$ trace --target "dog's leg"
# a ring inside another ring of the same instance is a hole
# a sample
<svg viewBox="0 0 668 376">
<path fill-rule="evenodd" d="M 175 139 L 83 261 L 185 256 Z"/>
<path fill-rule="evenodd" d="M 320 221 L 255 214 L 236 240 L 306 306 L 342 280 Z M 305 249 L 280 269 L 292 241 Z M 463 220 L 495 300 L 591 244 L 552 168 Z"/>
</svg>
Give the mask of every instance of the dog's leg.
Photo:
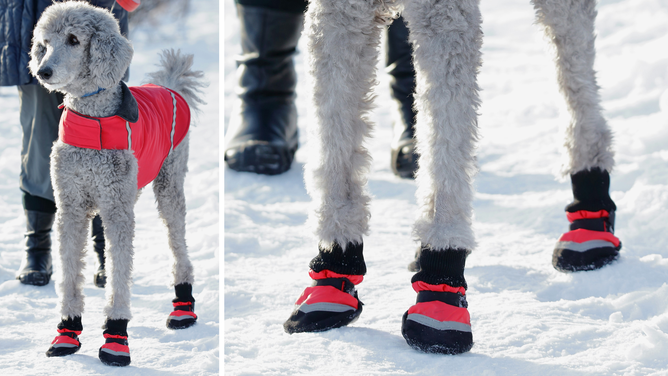
<svg viewBox="0 0 668 376">
<path fill-rule="evenodd" d="M 614 155 L 612 149 L 612 136 L 608 125 L 601 113 L 599 91 L 593 66 L 595 58 L 595 37 L 594 30 L 596 14 L 596 0 L 531 0 L 536 10 L 537 21 L 543 25 L 547 37 L 556 47 L 556 62 L 559 87 L 566 100 L 572 118 L 565 136 L 565 144 L 568 154 L 568 162 L 563 169 L 565 174 L 574 174 L 580 171 L 596 168 L 610 172 L 614 164 Z"/>
<path fill-rule="evenodd" d="M 185 223 L 186 207 L 184 188 L 185 175 L 187 171 L 187 163 L 189 151 L 188 136 L 187 136 L 166 160 L 153 183 L 153 188 L 156 198 L 160 215 L 168 229 L 169 244 L 174 257 L 173 273 L 176 298 L 173 301 L 175 311 L 167 318 L 167 326 L 172 329 L 182 329 L 193 325 L 197 318 L 194 312 L 194 306 L 195 300 L 192 295 L 192 286 L 194 282 L 193 267 L 188 256 L 188 252 L 185 239 L 186 227 Z"/>
<path fill-rule="evenodd" d="M 560 271 L 576 271 L 597 269 L 617 259 L 622 243 L 613 235 L 616 206 L 609 195 L 610 173 L 614 164 L 611 131 L 601 112 L 599 90 L 594 72 L 596 0 L 562 0 L 558 1 L 532 0 L 539 22 L 544 26 L 547 37 L 556 47 L 556 62 L 559 87 L 566 100 L 572 120 L 566 130 L 565 141 L 568 159 L 562 171 L 571 177 L 574 201 L 566 207 L 571 230 L 562 235 L 553 251 L 553 266 Z"/>
<path fill-rule="evenodd" d="M 93 176 L 96 193 L 95 201 L 104 225 L 106 251 L 105 256 L 105 262 L 108 267 L 107 276 L 107 302 L 104 312 L 108 320 L 131 320 L 130 302 L 131 298 L 130 288 L 132 281 L 133 258 L 134 254 L 133 242 L 135 227 L 134 207 L 137 195 L 137 161 L 130 150 L 104 150 L 96 157 L 100 160 L 100 168 L 95 170 Z"/>
<path fill-rule="evenodd" d="M 56 216 L 56 227 L 59 239 L 62 276 L 59 285 L 61 300 L 61 321 L 58 325 L 58 335 L 46 353 L 48 357 L 69 355 L 79 350 L 80 344 L 78 337 L 83 329 L 81 319 L 84 308 L 83 286 L 85 281 L 83 274 L 87 228 L 90 221 L 90 214 L 92 207 L 90 196 L 86 193 L 82 170 L 76 162 L 77 157 L 72 153 L 73 147 L 58 142 L 54 145 L 51 157 L 51 173 L 56 203 L 58 210 Z"/>
<path fill-rule="evenodd" d="M 366 269 L 362 253 L 362 238 L 368 231 L 370 197 L 366 191 L 366 180 L 371 158 L 363 143 L 373 126 L 367 116 L 372 106 L 372 86 L 376 83 L 375 74 L 382 26 L 398 14 L 387 6 L 394 5 L 392 0 L 312 0 L 308 7 L 304 33 L 311 56 L 309 63 L 314 114 L 309 142 L 310 152 L 305 175 L 306 187 L 313 199 L 314 209 L 310 217 L 320 242 L 318 255 L 311 262 L 312 278 L 324 283 L 336 274 L 347 281 L 342 285 L 340 281 L 334 284 L 346 290 L 315 298 L 319 293 L 333 289 L 323 286 L 314 288 L 321 292 L 310 295 L 326 305 L 313 305 L 311 300 L 300 299 L 297 307 L 283 327 L 289 333 L 327 330 L 349 324 L 357 318 L 363 309 L 353 286 L 361 282 Z M 348 304 L 334 303 L 347 300 Z"/>
<path fill-rule="evenodd" d="M 103 150 L 95 156 L 101 162 L 94 166 L 93 178 L 96 191 L 96 203 L 104 225 L 105 239 L 105 263 L 108 268 L 106 289 L 107 301 L 104 311 L 106 319 L 103 327 L 105 342 L 100 348 L 98 354 L 99 358 L 104 364 L 116 366 L 128 366 L 131 361 L 128 343 L 127 324 L 132 317 L 130 308 L 133 261 L 134 253 L 133 242 L 135 226 L 134 206 L 138 195 L 137 184 L 137 161 L 131 150 Z"/>
<path fill-rule="evenodd" d="M 475 248 L 475 241 L 472 229 L 472 180 L 477 170 L 475 158 L 475 143 L 477 139 L 477 111 L 480 102 L 478 94 L 477 75 L 481 62 L 482 31 L 478 0 L 413 0 L 406 3 L 404 16 L 408 23 L 411 39 L 414 44 L 414 55 L 416 71 L 416 106 L 418 111 L 416 133 L 419 163 L 416 179 L 418 187 L 416 195 L 421 212 L 414 226 L 414 236 L 422 243 L 418 261 L 421 270 L 412 277 L 413 288 L 418 292 L 418 303 L 410 308 L 403 318 L 402 333 L 410 346 L 423 351 L 454 354 L 468 351 L 473 344 L 469 317 L 465 297 L 466 283 L 463 273 L 467 254 Z"/>
</svg>

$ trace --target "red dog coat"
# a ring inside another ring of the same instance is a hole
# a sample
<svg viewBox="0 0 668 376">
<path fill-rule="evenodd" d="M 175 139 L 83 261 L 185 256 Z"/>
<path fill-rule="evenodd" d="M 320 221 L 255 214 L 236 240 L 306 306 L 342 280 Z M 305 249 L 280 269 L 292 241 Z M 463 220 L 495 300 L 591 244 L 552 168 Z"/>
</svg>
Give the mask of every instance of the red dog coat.
<svg viewBox="0 0 668 376">
<path fill-rule="evenodd" d="M 155 179 L 164 161 L 174 148 L 181 142 L 188 132 L 190 121 L 190 110 L 184 99 L 177 93 L 169 89 L 151 84 L 129 88 L 121 82 L 123 98 L 119 110 L 113 116 L 100 118 L 86 116 L 66 108 L 61 116 L 59 128 L 59 137 L 62 142 L 77 147 L 100 150 L 105 149 L 112 149 L 116 150 L 131 149 L 137 159 L 139 168 L 137 178 L 138 188 L 142 188 Z"/>
</svg>

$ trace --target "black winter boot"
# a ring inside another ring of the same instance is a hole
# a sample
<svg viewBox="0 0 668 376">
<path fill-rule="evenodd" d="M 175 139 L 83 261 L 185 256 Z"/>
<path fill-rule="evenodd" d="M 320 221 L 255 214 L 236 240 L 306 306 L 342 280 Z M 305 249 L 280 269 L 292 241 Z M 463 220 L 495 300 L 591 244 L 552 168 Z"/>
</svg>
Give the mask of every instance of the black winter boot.
<svg viewBox="0 0 668 376">
<path fill-rule="evenodd" d="M 97 256 L 98 262 L 98 268 L 93 277 L 94 285 L 100 288 L 104 288 L 106 284 L 105 259 L 105 244 L 104 231 L 100 215 L 96 215 L 92 221 L 91 234 L 93 241 L 94 250 Z"/>
<path fill-rule="evenodd" d="M 303 26 L 303 14 L 286 12 L 237 4 L 238 17 L 241 25 L 241 41 L 243 54 L 238 58 L 237 64 L 239 107 L 232 115 L 228 131 L 224 158 L 231 169 L 269 175 L 281 174 L 289 169 L 298 146 L 297 113 L 295 102 L 296 73 L 294 67 L 293 58 Z"/>
<path fill-rule="evenodd" d="M 418 293 L 416 303 L 404 315 L 402 321 L 402 334 L 409 345 L 415 349 L 429 353 L 458 354 L 469 351 L 473 345 L 470 317 L 467 307 L 466 294 L 467 285 L 464 276 L 465 261 L 468 254 L 467 250 L 455 249 L 433 250 L 428 247 L 422 247 L 418 256 L 419 272 L 414 275 L 411 281 L 413 289 Z"/>
<path fill-rule="evenodd" d="M 26 253 L 16 277 L 21 283 L 30 285 L 43 286 L 49 283 L 53 270 L 52 266 L 51 247 L 51 239 L 50 234 L 55 218 L 55 212 L 51 213 L 29 210 L 25 210 L 27 226 L 26 239 Z"/>
<path fill-rule="evenodd" d="M 609 195 L 610 178 L 608 172 L 595 168 L 585 171 L 581 171 L 571 176 L 574 201 L 565 208 L 570 225 L 569 231 L 563 234 L 558 241 L 554 249 L 552 262 L 555 269 L 564 272 L 584 271 L 598 269 L 616 260 L 622 245 L 619 239 L 614 236 L 615 211 L 616 206 Z"/>
<path fill-rule="evenodd" d="M 348 243 L 344 253 L 342 247 L 335 243 L 331 251 L 325 250 L 319 247 L 319 254 L 311 261 L 309 275 L 313 280 L 312 285 L 306 288 L 295 304 L 295 308 L 291 315 L 284 324 L 284 330 L 290 334 L 304 332 L 318 332 L 336 328 L 350 324 L 357 320 L 362 311 L 363 304 L 359 299 L 355 286 L 362 282 L 366 267 L 363 256 L 363 244 Z"/>
<path fill-rule="evenodd" d="M 105 339 L 105 344 L 100 347 L 98 354 L 100 360 L 105 364 L 111 366 L 128 366 L 131 362 L 128 340 L 127 325 L 130 320 L 120 319 L 112 320 L 108 318 L 103 326 L 104 331 L 103 335 Z"/>
<path fill-rule="evenodd" d="M 418 166 L 418 155 L 416 151 L 414 135 L 416 113 L 413 107 L 415 86 L 415 72 L 412 60 L 412 48 L 408 41 L 409 33 L 402 16 L 392 23 L 388 29 L 386 70 L 391 76 L 391 92 L 398 106 L 400 115 L 394 126 L 394 135 L 391 147 L 391 167 L 394 173 L 403 178 L 413 178 Z"/>
</svg>

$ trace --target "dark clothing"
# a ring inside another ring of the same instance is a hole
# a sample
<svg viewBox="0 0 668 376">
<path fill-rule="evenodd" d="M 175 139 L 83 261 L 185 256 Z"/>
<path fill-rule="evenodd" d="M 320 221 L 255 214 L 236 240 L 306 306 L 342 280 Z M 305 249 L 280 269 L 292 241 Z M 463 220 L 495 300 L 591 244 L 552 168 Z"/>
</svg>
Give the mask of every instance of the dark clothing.
<svg viewBox="0 0 668 376">
<path fill-rule="evenodd" d="M 54 3 L 54 0 L 5 0 L 0 2 L 0 18 L 2 25 L 0 32 L 0 86 L 8 86 L 36 84 L 37 80 L 31 76 L 28 69 L 29 54 L 31 47 L 32 32 L 35 25 L 45 8 Z M 109 9 L 114 5 L 113 14 L 119 21 L 122 34 L 127 36 L 128 28 L 127 11 L 115 4 L 115 0 L 90 0 L 90 4 Z"/>
<path fill-rule="evenodd" d="M 30 75 L 28 66 L 33 28 L 44 10 L 55 2 L 54 0 L 0 0 L 0 72 L 0 86 L 18 86 L 20 105 L 20 121 L 23 132 L 21 156 L 20 189 L 29 196 L 54 201 L 53 191 L 51 186 L 49 166 L 51 148 L 58 135 L 58 127 L 61 111 L 57 106 L 63 102 L 63 95 L 55 92 L 49 92 L 38 84 L 37 80 Z M 127 36 L 128 30 L 127 11 L 115 4 L 115 0 L 88 0 L 91 4 L 113 10 L 114 15 L 118 21 L 123 35 Z"/>
<path fill-rule="evenodd" d="M 308 4 L 308 0 L 235 0 L 236 3 L 246 6 L 250 6 L 281 11 L 292 13 L 304 13 L 306 10 Z"/>
</svg>

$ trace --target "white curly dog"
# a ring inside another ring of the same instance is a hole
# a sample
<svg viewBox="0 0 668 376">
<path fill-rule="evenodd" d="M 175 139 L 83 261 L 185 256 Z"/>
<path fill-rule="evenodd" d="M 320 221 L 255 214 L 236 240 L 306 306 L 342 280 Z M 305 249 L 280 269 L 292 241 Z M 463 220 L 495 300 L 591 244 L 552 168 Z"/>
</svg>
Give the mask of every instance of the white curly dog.
<svg viewBox="0 0 668 376">
<path fill-rule="evenodd" d="M 105 364 L 123 366 L 131 363 L 127 339 L 127 324 L 131 317 L 130 302 L 133 261 L 134 207 L 141 188 L 153 179 L 153 187 L 160 215 L 168 229 L 169 245 L 175 259 L 173 272 L 176 297 L 173 301 L 174 310 L 167 319 L 167 327 L 174 329 L 185 328 L 195 324 L 194 301 L 192 296 L 193 268 L 188 256 L 185 235 L 186 206 L 184 192 L 184 181 L 187 170 L 190 109 L 203 102 L 196 94 L 204 86 L 199 80 L 204 74 L 190 70 L 193 58 L 173 51 L 164 51 L 161 60 L 162 70 L 148 75 L 152 84 L 129 89 L 121 80 L 132 59 L 133 49 L 129 41 L 120 34 L 119 26 L 109 11 L 81 2 L 56 3 L 45 10 L 34 30 L 30 67 L 31 72 L 47 90 L 63 92 L 65 96 L 58 141 L 54 144 L 51 155 L 51 175 L 55 193 L 62 273 L 59 286 L 61 298 L 61 321 L 58 325 L 58 335 L 47 352 L 47 356 L 62 356 L 72 354 L 80 348 L 81 318 L 84 308 L 83 273 L 87 227 L 92 217 L 98 212 L 104 221 L 108 270 L 106 317 L 104 335 L 106 342 L 100 349 L 99 357 Z M 160 143 L 154 151 L 142 147 Z"/>
</svg>

